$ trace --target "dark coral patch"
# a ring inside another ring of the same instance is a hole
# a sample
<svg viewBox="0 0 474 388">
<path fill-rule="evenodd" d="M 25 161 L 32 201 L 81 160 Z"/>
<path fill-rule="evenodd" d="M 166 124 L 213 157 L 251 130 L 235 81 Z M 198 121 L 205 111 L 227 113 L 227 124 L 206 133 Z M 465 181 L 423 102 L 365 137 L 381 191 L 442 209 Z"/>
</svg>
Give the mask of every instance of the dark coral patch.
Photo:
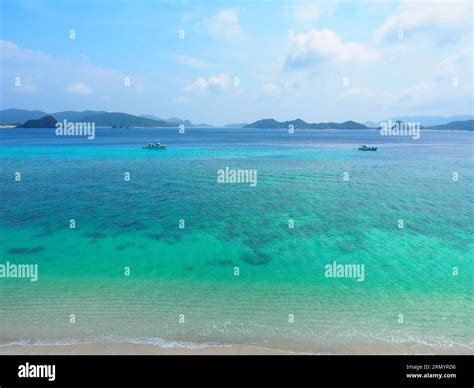
<svg viewBox="0 0 474 388">
<path fill-rule="evenodd" d="M 45 250 L 45 248 L 41 246 L 37 246 L 39 247 L 28 248 L 18 247 L 12 248 L 8 250 L 8 253 L 12 255 L 21 255 L 34 254 L 39 253 Z"/>
<path fill-rule="evenodd" d="M 123 229 L 127 229 L 142 230 L 147 228 L 147 226 L 143 223 L 139 221 L 133 221 L 131 222 L 127 222 L 119 224 L 119 228 Z"/>
<path fill-rule="evenodd" d="M 242 260 L 246 263 L 252 265 L 262 265 L 267 263 L 271 261 L 271 257 L 270 256 L 266 254 L 261 252 L 255 251 L 254 253 L 250 254 L 246 254 L 241 257 Z"/>
<path fill-rule="evenodd" d="M 126 250 L 124 249 L 130 248 L 136 245 L 135 244 L 134 242 L 127 242 L 121 245 L 116 247 L 115 249 L 121 251 Z"/>
</svg>

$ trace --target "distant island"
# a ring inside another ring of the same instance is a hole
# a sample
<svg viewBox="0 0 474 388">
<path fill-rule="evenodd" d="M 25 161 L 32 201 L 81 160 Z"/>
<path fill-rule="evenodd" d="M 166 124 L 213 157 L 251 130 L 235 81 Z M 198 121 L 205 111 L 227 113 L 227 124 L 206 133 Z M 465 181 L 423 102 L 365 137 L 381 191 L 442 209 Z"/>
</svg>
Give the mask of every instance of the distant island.
<svg viewBox="0 0 474 388">
<path fill-rule="evenodd" d="M 363 129 L 380 129 L 380 126 L 374 122 L 367 122 L 363 124 L 352 121 L 346 121 L 342 123 L 329 122 L 327 123 L 308 123 L 300 119 L 288 121 L 280 122 L 273 119 L 263 119 L 246 125 L 242 128 L 257 128 L 264 129 L 281 128 L 288 129 L 292 125 L 294 129 L 354 129 L 358 130 Z M 461 121 L 453 121 L 438 125 L 429 125 L 425 126 L 421 125 L 421 129 L 438 130 L 459 130 L 474 131 L 474 118 Z M 410 123 L 417 122 L 417 120 L 411 119 L 410 116 L 406 116 L 406 120 L 398 120 L 401 122 L 408 122 Z M 468 118 L 473 116 L 465 115 L 467 116 L 453 116 L 456 117 Z M 382 121 L 383 122 L 387 122 L 390 120 Z"/>
<path fill-rule="evenodd" d="M 34 119 L 26 121 L 24 124 L 17 126 L 17 128 L 55 128 L 56 124 L 58 121 L 53 117 L 49 115 L 48 115 L 38 119 Z"/>
<path fill-rule="evenodd" d="M 89 122 L 94 123 L 96 127 L 125 128 L 139 127 L 144 128 L 178 127 L 183 124 L 185 128 L 213 128 L 211 124 L 195 124 L 188 120 L 184 120 L 174 117 L 162 119 L 153 115 L 134 115 L 125 113 L 87 110 L 83 111 L 63 111 L 50 114 L 39 110 L 6 109 L 0 111 L 0 125 L 4 127 L 31 128 L 53 128 L 57 121 L 82 122 Z M 380 121 L 367 121 L 362 124 L 351 120 L 340 123 L 332 122 L 309 123 L 301 119 L 280 122 L 272 118 L 259 120 L 249 124 L 243 123 L 233 123 L 221 126 L 221 128 L 272 129 L 276 128 L 287 129 L 291 126 L 295 129 L 352 129 L 356 130 L 373 129 L 380 129 L 381 123 L 392 121 L 397 121 L 409 123 L 419 123 L 421 129 L 440 130 L 459 130 L 474 131 L 474 115 L 459 115 L 450 117 L 436 116 L 402 116 Z"/>
<path fill-rule="evenodd" d="M 4 125 L 12 125 L 16 124 L 17 127 L 25 128 L 25 125 L 31 125 L 30 120 L 41 120 L 38 124 L 47 125 L 46 117 L 53 118 L 58 121 L 62 121 L 66 120 L 72 122 L 94 122 L 97 127 L 113 127 L 117 128 L 124 127 L 178 127 L 179 123 L 173 123 L 151 119 L 146 117 L 138 116 L 125 113 L 117 112 L 94 111 L 88 110 L 79 112 L 73 111 L 66 111 L 49 114 L 41 111 L 33 111 L 17 109 L 8 109 L 0 111 L 0 123 Z"/>
<path fill-rule="evenodd" d="M 348 121 L 341 123 L 330 122 L 326 123 L 308 123 L 300 119 L 290 121 L 280 122 L 273 119 L 263 119 L 253 123 L 245 125 L 244 128 L 289 128 L 290 124 L 295 129 L 369 129 L 368 127 L 362 124 L 352 121 Z"/>
</svg>

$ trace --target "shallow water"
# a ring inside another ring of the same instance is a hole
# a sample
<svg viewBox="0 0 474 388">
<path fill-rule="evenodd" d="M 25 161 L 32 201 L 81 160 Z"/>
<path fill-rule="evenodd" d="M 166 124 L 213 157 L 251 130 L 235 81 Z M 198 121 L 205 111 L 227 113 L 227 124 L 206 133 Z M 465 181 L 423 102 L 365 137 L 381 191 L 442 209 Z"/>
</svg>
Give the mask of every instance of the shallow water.
<svg viewBox="0 0 474 388">
<path fill-rule="evenodd" d="M 356 349 L 361 344 L 408 344 L 424 344 L 435 353 L 454 349 L 465 352 L 473 351 L 473 191 L 474 183 L 473 134 L 468 132 L 425 131 L 417 141 L 406 137 L 381 137 L 377 131 L 333 131 L 307 130 L 289 134 L 283 130 L 189 129 L 181 136 L 176 129 L 98 129 L 95 140 L 56 137 L 49 129 L 0 129 L 0 262 L 39 264 L 39 280 L 0 279 L 0 343 L 45 343 L 87 341 L 140 341 L 161 344 L 250 344 L 318 352 L 332 352 L 340 348 Z M 365 280 L 325 277 L 325 265 L 333 262 L 365 264 Z M 257 185 L 217 183 L 218 169 L 257 169 Z M 157 138 L 169 147 L 164 151 L 143 150 L 140 146 Z M 378 152 L 358 152 L 359 144 L 378 145 Z M 21 182 L 14 181 L 14 172 L 21 172 Z M 76 229 L 69 229 L 69 219 L 76 221 Z M 124 181 L 124 172 L 131 173 L 131 181 Z M 343 181 L 343 172 L 349 172 L 349 181 Z M 452 181 L 453 172 L 458 172 L 459 181 Z M 130 267 L 130 276 L 124 276 L 124 267 Z M 404 229 L 397 228 L 400 218 L 404 221 Z M 70 314 L 75 314 L 76 323 L 70 324 Z M 294 229 L 288 228 L 288 220 L 294 220 Z M 178 228 L 180 219 L 185 221 L 184 229 Z M 180 314 L 184 314 L 184 323 L 179 323 Z M 453 277 L 453 267 L 460 273 Z"/>
</svg>

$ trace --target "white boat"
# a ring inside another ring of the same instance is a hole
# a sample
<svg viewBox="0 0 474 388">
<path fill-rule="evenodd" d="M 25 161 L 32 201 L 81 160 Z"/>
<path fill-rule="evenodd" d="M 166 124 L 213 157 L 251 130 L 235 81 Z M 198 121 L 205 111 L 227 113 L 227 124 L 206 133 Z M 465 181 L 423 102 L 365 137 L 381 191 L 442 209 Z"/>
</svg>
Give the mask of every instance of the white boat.
<svg viewBox="0 0 474 388">
<path fill-rule="evenodd" d="M 363 145 L 358 148 L 361 151 L 377 151 L 378 147 L 372 147 L 364 145 Z"/>
<path fill-rule="evenodd" d="M 161 149 L 166 149 L 166 145 L 162 144 L 159 142 L 152 142 L 154 143 L 150 143 L 143 147 L 143 149 L 152 149 L 156 150 Z"/>
</svg>

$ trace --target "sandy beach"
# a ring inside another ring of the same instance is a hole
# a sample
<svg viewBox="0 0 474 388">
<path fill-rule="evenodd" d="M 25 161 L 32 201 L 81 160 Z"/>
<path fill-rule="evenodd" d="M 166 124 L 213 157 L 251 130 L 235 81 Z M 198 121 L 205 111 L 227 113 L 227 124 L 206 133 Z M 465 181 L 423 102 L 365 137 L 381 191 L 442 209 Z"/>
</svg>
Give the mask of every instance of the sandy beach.
<svg viewBox="0 0 474 388">
<path fill-rule="evenodd" d="M 432 354 L 455 355 L 472 354 L 472 349 L 456 347 L 442 349 L 416 343 L 392 344 L 374 344 L 362 343 L 355 346 L 334 347 L 330 349 L 324 347 L 313 352 L 302 350 L 289 350 L 275 349 L 268 347 L 235 345 L 213 346 L 198 348 L 175 347 L 171 348 L 150 344 L 138 344 L 122 342 L 124 343 L 91 343 L 64 345 L 19 345 L 15 344 L 0 346 L 0 355 L 355 355 L 368 355 L 372 354 L 383 355 L 428 355 Z"/>
<path fill-rule="evenodd" d="M 12 345 L 0 347 L 0 355 L 280 355 L 303 354 L 299 353 L 247 346 L 210 347 L 197 349 L 175 348 L 163 348 L 156 345 L 123 343 L 119 344 L 103 343 L 97 343 L 95 344 L 65 345 Z"/>
</svg>

